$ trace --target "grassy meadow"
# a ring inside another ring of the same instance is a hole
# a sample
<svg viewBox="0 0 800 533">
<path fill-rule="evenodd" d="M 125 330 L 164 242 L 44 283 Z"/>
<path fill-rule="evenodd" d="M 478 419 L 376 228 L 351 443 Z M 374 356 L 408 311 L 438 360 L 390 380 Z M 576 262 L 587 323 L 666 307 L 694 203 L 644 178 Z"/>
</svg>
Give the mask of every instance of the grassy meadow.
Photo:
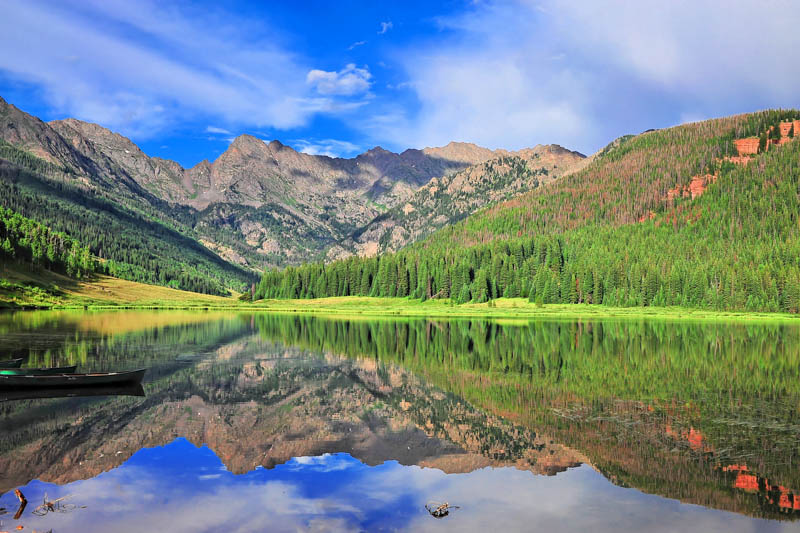
<svg viewBox="0 0 800 533">
<path fill-rule="evenodd" d="M 0 265 L 0 309 L 31 308 L 131 307 L 176 307 L 180 308 L 236 305 L 235 299 L 178 290 L 135 282 L 104 275 L 96 275 L 84 280 L 77 280 L 42 269 L 34 271 L 21 264 Z"/>
<path fill-rule="evenodd" d="M 448 299 L 422 301 L 408 297 L 398 298 L 351 296 L 310 299 L 264 299 L 252 303 L 239 300 L 237 294 L 227 297 L 213 296 L 124 280 L 98 274 L 87 280 L 76 280 L 44 270 L 33 272 L 19 265 L 5 265 L 0 272 L 0 309 L 70 309 L 79 308 L 104 309 L 217 309 L 297 314 L 331 315 L 345 318 L 370 317 L 409 317 L 464 318 L 477 317 L 509 320 L 539 318 L 643 318 L 681 320 L 700 320 L 791 321 L 800 320 L 798 315 L 783 313 L 728 312 L 677 307 L 615 307 L 585 304 L 535 304 L 524 298 L 501 298 L 485 303 L 458 304 Z"/>
</svg>

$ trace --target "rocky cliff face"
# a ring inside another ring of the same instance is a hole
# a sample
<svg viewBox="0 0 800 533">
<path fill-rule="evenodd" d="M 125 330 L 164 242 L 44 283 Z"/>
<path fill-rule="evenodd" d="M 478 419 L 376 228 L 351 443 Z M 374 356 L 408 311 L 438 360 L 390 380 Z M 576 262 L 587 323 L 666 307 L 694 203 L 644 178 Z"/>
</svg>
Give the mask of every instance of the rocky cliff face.
<svg viewBox="0 0 800 533">
<path fill-rule="evenodd" d="M 157 209 L 163 219 L 188 226 L 186 231 L 226 260 L 259 270 L 265 267 L 298 263 L 326 256 L 330 258 L 397 249 L 492 202 L 546 183 L 578 164 L 583 156 L 552 145 L 513 153 L 454 142 L 443 147 L 407 150 L 399 154 L 377 147 L 351 159 L 303 154 L 277 141 L 266 142 L 250 135 L 240 135 L 214 162 L 204 161 L 186 170 L 173 161 L 149 157 L 130 140 L 99 125 L 69 118 L 45 123 L 0 99 L 0 138 L 62 168 L 95 192 L 99 191 L 130 206 L 147 205 L 148 210 Z M 169 205 L 182 208 L 178 221 Z"/>
<path fill-rule="evenodd" d="M 16 108 L 0 98 L 0 139 L 26 151 L 72 174 L 74 178 L 93 188 L 112 186 L 118 194 L 126 196 L 147 194 L 137 181 L 126 173 L 119 172 L 118 165 L 94 144 L 81 135 L 68 135 L 64 138 L 56 128 Z"/>
<path fill-rule="evenodd" d="M 75 150 L 90 160 L 103 159 L 108 160 L 108 174 L 112 177 L 126 176 L 132 178 L 138 185 L 164 200 L 172 201 L 184 196 L 176 191 L 181 188 L 184 171 L 178 163 L 158 158 L 150 158 L 128 139 L 98 125 L 72 119 L 48 122 L 51 128 Z M 69 166 L 69 162 L 63 160 L 59 163 Z"/>
<path fill-rule="evenodd" d="M 561 176 L 581 168 L 587 160 L 582 154 L 567 150 L 557 145 L 549 145 L 513 152 L 497 151 L 492 158 L 463 170 L 432 179 L 399 204 L 361 228 L 348 238 L 331 247 L 327 253 L 327 259 L 339 259 L 355 254 L 368 256 L 390 251 L 396 251 L 410 243 L 418 240 L 445 226 L 456 222 L 487 205 L 508 199 L 516 195 L 546 184 Z"/>
</svg>

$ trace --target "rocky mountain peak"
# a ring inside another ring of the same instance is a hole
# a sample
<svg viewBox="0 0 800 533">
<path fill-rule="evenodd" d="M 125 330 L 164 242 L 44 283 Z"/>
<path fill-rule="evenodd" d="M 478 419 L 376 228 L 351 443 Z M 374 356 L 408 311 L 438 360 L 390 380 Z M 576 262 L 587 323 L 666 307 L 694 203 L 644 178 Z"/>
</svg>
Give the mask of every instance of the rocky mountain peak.
<svg viewBox="0 0 800 533">
<path fill-rule="evenodd" d="M 241 134 L 234 138 L 234 139 L 230 144 L 227 151 L 233 149 L 245 151 L 266 150 L 267 145 L 263 140 L 248 134 Z"/>
<path fill-rule="evenodd" d="M 548 152 L 556 154 L 572 154 L 582 158 L 586 158 L 586 155 L 579 152 L 570 150 L 558 144 L 549 144 L 544 147 Z"/>
<path fill-rule="evenodd" d="M 87 140 L 95 144 L 100 150 L 108 155 L 115 152 L 120 152 L 128 156 L 133 155 L 140 158 L 147 158 L 140 148 L 127 137 L 96 124 L 87 122 L 72 118 L 50 121 L 48 124 L 66 139 L 71 141 L 75 147 L 81 142 Z"/>
<path fill-rule="evenodd" d="M 380 146 L 375 146 L 366 152 L 364 155 L 374 155 L 391 154 L 396 155 Z"/>
<path fill-rule="evenodd" d="M 442 147 L 430 147 L 424 148 L 421 152 L 427 156 L 440 158 L 445 160 L 469 164 L 476 164 L 487 160 L 497 156 L 496 152 L 472 143 L 460 142 L 451 142 Z"/>
<path fill-rule="evenodd" d="M 46 124 L 0 99 L 0 138 L 57 165 L 69 168 L 89 186 L 134 203 L 141 201 L 150 206 L 158 199 L 198 210 L 196 230 L 202 234 L 203 242 L 226 257 L 240 257 L 236 262 L 254 265 L 299 263 L 317 255 L 334 242 L 343 240 L 386 210 L 405 205 L 420 188 L 435 178 L 442 179 L 471 167 L 510 153 L 500 150 L 494 151 L 467 142 L 451 142 L 442 147 L 406 150 L 399 154 L 378 146 L 354 158 L 335 158 L 301 153 L 277 140 L 268 141 L 246 134 L 237 136 L 214 162 L 204 161 L 186 170 L 174 161 L 148 156 L 129 139 L 102 126 L 75 119 L 56 120 Z M 224 246 L 214 247 L 214 240 L 221 226 L 242 239 L 235 241 L 239 251 L 234 255 Z M 464 196 L 475 195 L 472 180 L 460 180 L 447 187 L 455 190 L 464 185 Z M 216 204 L 220 209 L 205 210 Z M 213 213 L 228 213 L 221 218 Z M 465 203 L 467 211 L 475 206 Z"/>
</svg>

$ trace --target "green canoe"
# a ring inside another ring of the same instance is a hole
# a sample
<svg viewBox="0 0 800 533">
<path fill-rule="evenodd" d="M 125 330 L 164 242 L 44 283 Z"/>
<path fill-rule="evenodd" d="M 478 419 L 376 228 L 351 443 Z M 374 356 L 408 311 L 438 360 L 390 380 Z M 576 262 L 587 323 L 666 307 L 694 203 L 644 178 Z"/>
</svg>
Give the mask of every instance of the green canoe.
<svg viewBox="0 0 800 533">
<path fill-rule="evenodd" d="M 0 390 L 31 388 L 59 388 L 74 387 L 107 386 L 139 385 L 146 371 L 142 369 L 137 371 L 102 373 L 77 374 L 35 375 L 0 375 Z"/>
<path fill-rule="evenodd" d="M 20 376 L 27 375 L 46 375 L 69 374 L 74 374 L 78 366 L 69 366 L 67 367 L 39 368 L 0 368 L 0 375 Z"/>
<path fill-rule="evenodd" d="M 110 396 L 146 396 L 141 385 L 130 385 L 124 384 L 121 386 L 103 386 L 69 387 L 57 388 L 59 387 L 33 388 L 5 389 L 0 388 L 0 403 L 8 401 L 52 398 L 71 397 Z"/>
</svg>

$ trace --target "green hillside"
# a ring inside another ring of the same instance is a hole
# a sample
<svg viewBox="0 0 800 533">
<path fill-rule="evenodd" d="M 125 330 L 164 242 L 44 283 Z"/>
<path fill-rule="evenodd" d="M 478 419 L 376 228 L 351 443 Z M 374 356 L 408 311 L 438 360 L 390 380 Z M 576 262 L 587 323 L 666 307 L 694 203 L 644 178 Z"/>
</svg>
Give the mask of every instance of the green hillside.
<svg viewBox="0 0 800 533">
<path fill-rule="evenodd" d="M 791 142 L 758 155 L 748 165 L 736 165 L 724 159 L 735 154 L 733 140 L 761 134 L 784 119 L 800 116 L 797 111 L 764 111 L 649 132 L 611 145 L 582 171 L 478 213 L 401 252 L 368 259 L 350 259 L 326 265 L 316 264 L 265 273 L 256 297 L 284 298 L 356 295 L 452 298 L 459 303 L 484 301 L 503 296 L 522 296 L 541 303 L 598 303 L 617 306 L 679 305 L 696 308 L 799 312 L 800 308 L 800 242 L 798 238 L 800 167 L 800 142 Z M 695 176 L 716 175 L 700 181 L 701 187 L 688 192 Z"/>
<path fill-rule="evenodd" d="M 96 270 L 119 278 L 209 294 L 227 295 L 229 288 L 241 290 L 253 279 L 253 273 L 224 260 L 198 242 L 192 232 L 191 222 L 180 207 L 171 206 L 152 197 L 149 202 L 132 194 L 126 195 L 115 192 L 106 194 L 87 187 L 66 168 L 59 167 L 0 141 L 0 205 L 77 241 L 101 260 Z"/>
<path fill-rule="evenodd" d="M 88 247 L 62 233 L 52 231 L 51 229 L 33 220 L 23 217 L 12 210 L 0 207 L 0 261 L 20 261 L 43 267 L 52 271 L 64 273 L 71 277 L 80 278 L 97 270 L 97 263 L 91 258 Z"/>
</svg>

